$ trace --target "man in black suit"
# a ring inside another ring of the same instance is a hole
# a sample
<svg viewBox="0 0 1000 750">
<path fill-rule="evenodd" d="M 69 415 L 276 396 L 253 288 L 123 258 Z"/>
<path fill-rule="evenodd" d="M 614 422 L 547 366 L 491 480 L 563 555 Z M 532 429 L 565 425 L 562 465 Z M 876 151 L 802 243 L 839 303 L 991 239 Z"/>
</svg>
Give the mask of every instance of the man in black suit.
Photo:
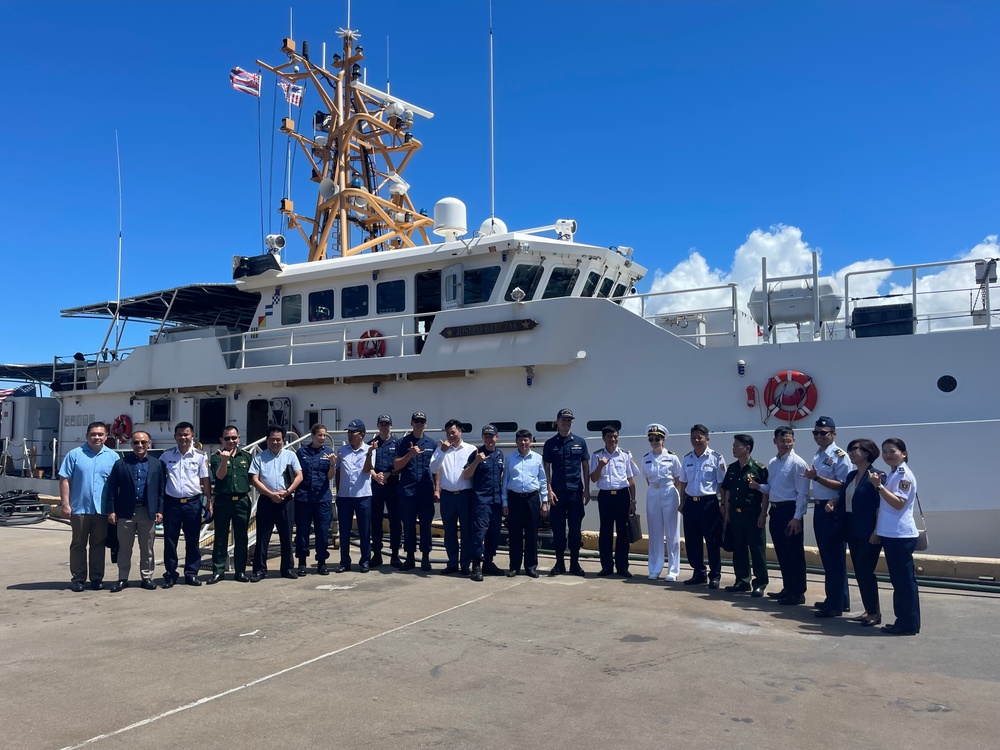
<svg viewBox="0 0 1000 750">
<path fill-rule="evenodd" d="M 118 557 L 119 576 L 117 582 L 110 587 L 110 592 L 118 592 L 127 587 L 135 538 L 138 532 L 140 548 L 141 587 L 150 590 L 158 588 L 152 580 L 155 566 L 154 551 L 155 525 L 162 522 L 164 474 L 160 460 L 146 456 L 150 446 L 150 435 L 142 431 L 134 431 L 131 437 L 132 454 L 127 455 L 117 461 L 107 481 L 106 491 L 113 510 L 109 515 L 108 521 L 116 527 L 120 549 Z"/>
</svg>

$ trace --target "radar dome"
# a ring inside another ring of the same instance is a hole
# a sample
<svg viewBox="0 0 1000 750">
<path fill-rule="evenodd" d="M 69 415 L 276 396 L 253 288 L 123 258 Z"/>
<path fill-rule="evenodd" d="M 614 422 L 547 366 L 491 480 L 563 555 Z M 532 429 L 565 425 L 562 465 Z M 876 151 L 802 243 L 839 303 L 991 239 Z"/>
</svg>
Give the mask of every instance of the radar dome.
<svg viewBox="0 0 1000 750">
<path fill-rule="evenodd" d="M 480 236 L 489 236 L 493 235 L 504 234 L 508 232 L 507 224 L 497 217 L 490 217 L 483 222 L 480 227 L 479 232 Z"/>
<path fill-rule="evenodd" d="M 447 197 L 436 202 L 434 209 L 434 224 L 433 233 L 450 241 L 452 241 L 467 233 L 466 205 L 457 198 Z"/>
</svg>

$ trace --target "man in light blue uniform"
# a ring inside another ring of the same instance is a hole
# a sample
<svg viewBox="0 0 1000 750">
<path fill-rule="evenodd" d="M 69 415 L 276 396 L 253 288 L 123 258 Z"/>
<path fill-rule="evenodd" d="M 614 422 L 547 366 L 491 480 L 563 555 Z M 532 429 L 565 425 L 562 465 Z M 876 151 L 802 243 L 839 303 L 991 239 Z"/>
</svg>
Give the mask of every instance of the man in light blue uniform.
<svg viewBox="0 0 1000 750">
<path fill-rule="evenodd" d="M 250 483 L 260 492 L 257 508 L 257 538 L 253 563 L 254 571 L 250 582 L 258 582 L 266 577 L 268 550 L 272 533 L 276 526 L 279 536 L 281 560 L 280 565 L 280 575 L 285 578 L 296 579 L 298 575 L 294 568 L 294 560 L 292 552 L 293 493 L 302 481 L 303 476 L 300 463 L 294 452 L 283 448 L 286 432 L 283 427 L 272 425 L 268 430 L 267 449 L 254 457 L 249 473 Z"/>
<path fill-rule="evenodd" d="M 835 444 L 836 426 L 830 417 L 822 416 L 816 422 L 812 433 L 818 448 L 804 477 L 812 481 L 812 495 L 814 502 L 814 532 L 824 569 L 825 589 L 825 600 L 816 604 L 816 616 L 821 618 L 838 617 L 850 608 L 846 561 L 846 534 L 843 526 L 844 516 L 827 509 L 828 501 L 838 500 L 841 486 L 852 469 L 852 465 L 846 453 Z"/>
<path fill-rule="evenodd" d="M 71 591 L 82 592 L 88 576 L 88 559 L 91 588 L 95 590 L 102 589 L 105 568 L 108 515 L 112 510 L 104 497 L 105 484 L 118 458 L 118 454 L 104 445 L 108 430 L 103 422 L 92 422 L 86 430 L 86 445 L 75 448 L 66 455 L 59 469 L 59 484 L 62 516 L 70 520 L 72 535 L 70 549 Z"/>
<path fill-rule="evenodd" d="M 504 482 L 505 486 L 504 513 L 508 519 L 510 565 L 507 577 L 517 576 L 523 557 L 526 575 L 533 578 L 538 578 L 537 534 L 540 516 L 547 515 L 549 510 L 547 481 L 544 463 L 541 457 L 530 449 L 533 437 L 530 431 L 521 428 L 516 434 L 517 450 L 510 458 L 506 468 Z"/>
<path fill-rule="evenodd" d="M 367 573 L 370 568 L 371 547 L 370 530 L 372 464 L 375 445 L 364 446 L 366 427 L 362 420 L 354 419 L 347 425 L 348 444 L 340 447 L 337 452 L 336 463 L 337 509 L 340 540 L 340 564 L 335 572 L 340 573 L 351 571 L 350 542 L 352 525 L 356 516 L 360 545 L 359 569 L 361 573 Z"/>
</svg>

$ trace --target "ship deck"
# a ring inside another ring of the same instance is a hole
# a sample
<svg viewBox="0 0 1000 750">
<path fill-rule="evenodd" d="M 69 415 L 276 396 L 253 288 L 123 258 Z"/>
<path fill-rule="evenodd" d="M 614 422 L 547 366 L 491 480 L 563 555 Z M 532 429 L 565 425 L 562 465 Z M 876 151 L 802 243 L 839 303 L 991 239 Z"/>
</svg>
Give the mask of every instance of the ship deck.
<svg viewBox="0 0 1000 750">
<path fill-rule="evenodd" d="M 923 633 L 915 638 L 893 637 L 841 620 L 817 620 L 809 607 L 782 607 L 763 599 L 646 581 L 643 564 L 634 565 L 635 579 L 597 579 L 595 562 L 587 561 L 588 578 L 487 578 L 483 583 L 416 572 L 351 573 L 300 579 L 151 591 L 71 593 L 68 589 L 69 526 L 50 520 L 29 526 L 0 527 L 0 563 L 4 577 L 0 625 L 0 687 L 4 695 L 6 747 L 25 748 L 231 748 L 235 742 L 260 747 L 305 747 L 650 748 L 679 743 L 688 750 L 758 748 L 799 750 L 803 746 L 994 748 L 1000 695 L 1000 634 L 996 594 L 922 588 Z M 810 575 L 808 603 L 820 596 L 821 580 Z M 882 610 L 891 613 L 891 590 L 881 585 Z M 107 581 L 117 573 L 109 563 Z"/>
</svg>

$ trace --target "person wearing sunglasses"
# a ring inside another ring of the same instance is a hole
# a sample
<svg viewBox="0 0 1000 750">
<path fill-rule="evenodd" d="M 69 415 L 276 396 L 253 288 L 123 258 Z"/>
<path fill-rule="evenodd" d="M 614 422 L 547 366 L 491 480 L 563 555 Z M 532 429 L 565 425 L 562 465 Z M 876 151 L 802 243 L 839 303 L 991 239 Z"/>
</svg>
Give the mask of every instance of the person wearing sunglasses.
<svg viewBox="0 0 1000 750">
<path fill-rule="evenodd" d="M 131 436 L 132 453 L 125 455 L 116 462 L 108 478 L 106 489 L 112 510 L 107 519 L 116 529 L 119 546 L 118 561 L 118 579 L 109 589 L 114 594 L 128 587 L 134 543 L 137 535 L 139 540 L 141 588 L 154 591 L 158 586 L 152 581 L 155 568 L 154 545 L 156 524 L 162 522 L 164 475 L 160 461 L 147 456 L 151 441 L 148 432 L 136 430 Z"/>
<path fill-rule="evenodd" d="M 851 470 L 851 464 L 846 452 L 835 445 L 836 426 L 832 418 L 823 415 L 816 422 L 812 433 L 818 448 L 804 476 L 812 482 L 812 496 L 814 500 L 813 524 L 815 537 L 824 569 L 825 589 L 824 600 L 815 604 L 817 617 L 823 618 L 838 617 L 850 609 L 846 562 L 846 538 L 843 515 L 827 508 L 832 501 L 835 505 L 840 495 L 840 491 Z"/>
<path fill-rule="evenodd" d="M 238 428 L 229 424 L 223 430 L 220 439 L 222 448 L 211 456 L 209 463 L 210 474 L 215 478 L 214 505 L 214 541 L 212 558 L 213 572 L 207 583 L 213 585 L 223 580 L 228 556 L 229 537 L 231 525 L 234 544 L 233 554 L 234 580 L 238 582 L 249 582 L 246 572 L 248 557 L 248 530 L 251 509 L 249 471 L 253 457 L 239 446 L 240 436 Z"/>
<path fill-rule="evenodd" d="M 766 557 L 766 515 L 763 511 L 763 496 L 759 489 L 761 483 L 767 484 L 767 468 L 751 457 L 755 441 L 750 434 L 736 433 L 733 439 L 732 453 L 736 460 L 730 464 L 720 488 L 723 520 L 731 528 L 733 546 L 732 557 L 736 583 L 725 587 L 726 592 L 748 592 L 755 598 L 761 598 L 769 581 Z M 750 479 L 759 485 L 757 490 L 750 487 Z"/>
<path fill-rule="evenodd" d="M 431 525 L 435 514 L 434 501 L 434 479 L 430 469 L 430 461 L 437 446 L 436 442 L 425 434 L 427 419 L 425 412 L 417 411 L 411 415 L 411 433 L 397 441 L 394 464 L 394 470 L 398 476 L 399 511 L 403 526 L 403 544 L 406 555 L 400 570 L 413 570 L 416 565 L 415 559 L 418 544 L 416 527 L 418 519 L 420 523 L 419 547 L 422 555 L 421 571 L 431 571 L 430 553 L 432 546 Z"/>
<path fill-rule="evenodd" d="M 649 537 L 648 580 L 657 580 L 665 567 L 665 544 L 666 548 L 666 581 L 673 582 L 679 577 L 680 537 L 679 493 L 675 484 L 681 474 L 681 464 L 678 456 L 664 447 L 669 432 L 662 424 L 654 423 L 647 426 L 647 436 L 651 450 L 643 456 L 640 470 L 647 483 L 646 500 L 647 527 Z"/>
<path fill-rule="evenodd" d="M 881 615 L 878 586 L 875 570 L 881 553 L 881 542 L 874 536 L 875 543 L 871 543 L 876 526 L 880 499 L 877 491 L 868 480 L 868 471 L 876 471 L 885 482 L 885 474 L 871 465 L 879 456 L 879 447 L 870 439 L 855 439 L 848 444 L 847 453 L 855 468 L 848 476 L 842 487 L 833 511 L 843 513 L 845 519 L 844 524 L 850 552 L 851 561 L 864 609 L 862 614 L 851 619 L 869 628 L 881 624 Z M 835 503 L 831 500 L 827 506 Z"/>
</svg>

